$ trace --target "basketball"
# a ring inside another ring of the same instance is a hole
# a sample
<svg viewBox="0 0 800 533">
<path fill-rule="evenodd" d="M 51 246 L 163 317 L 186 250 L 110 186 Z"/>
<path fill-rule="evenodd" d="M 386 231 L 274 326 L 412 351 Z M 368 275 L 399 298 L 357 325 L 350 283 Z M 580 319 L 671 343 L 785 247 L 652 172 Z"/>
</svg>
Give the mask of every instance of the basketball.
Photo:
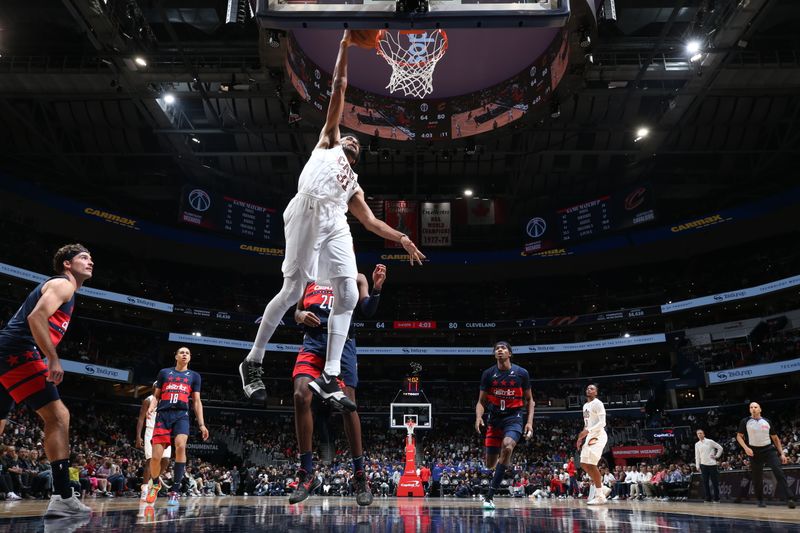
<svg viewBox="0 0 800 533">
<path fill-rule="evenodd" d="M 362 48 L 371 49 L 375 48 L 379 32 L 379 30 L 351 30 L 351 41 L 354 45 Z"/>
</svg>

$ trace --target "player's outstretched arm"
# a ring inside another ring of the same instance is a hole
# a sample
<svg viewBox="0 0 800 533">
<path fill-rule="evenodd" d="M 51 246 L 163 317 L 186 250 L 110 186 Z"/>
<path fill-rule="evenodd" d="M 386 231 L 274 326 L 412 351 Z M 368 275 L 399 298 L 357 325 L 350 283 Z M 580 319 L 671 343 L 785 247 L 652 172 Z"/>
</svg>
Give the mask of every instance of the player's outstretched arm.
<svg viewBox="0 0 800 533">
<path fill-rule="evenodd" d="M 369 231 L 377 235 L 389 240 L 400 243 L 410 257 L 410 264 L 413 266 L 415 262 L 421 265 L 426 256 L 420 251 L 408 236 L 392 228 L 382 221 L 377 219 L 365 201 L 363 190 L 359 188 L 353 195 L 348 204 L 349 210 L 364 227 Z"/>
<path fill-rule="evenodd" d="M 331 94 L 325 123 L 317 147 L 322 148 L 329 148 L 336 145 L 339 141 L 340 135 L 339 126 L 344 108 L 347 83 L 348 48 L 350 45 L 350 30 L 345 30 L 340 44 L 336 62 L 334 69 L 331 90 Z"/>
</svg>

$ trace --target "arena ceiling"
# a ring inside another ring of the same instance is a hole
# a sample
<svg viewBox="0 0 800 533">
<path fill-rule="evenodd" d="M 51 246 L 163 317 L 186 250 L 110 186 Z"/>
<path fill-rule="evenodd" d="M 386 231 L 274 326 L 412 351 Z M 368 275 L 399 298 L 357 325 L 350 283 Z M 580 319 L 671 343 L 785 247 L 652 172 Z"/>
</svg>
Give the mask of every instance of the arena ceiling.
<svg viewBox="0 0 800 533">
<path fill-rule="evenodd" d="M 516 224 L 533 210 L 583 200 L 643 179 L 655 183 L 661 208 L 670 218 L 736 203 L 779 190 L 797 180 L 796 161 L 800 148 L 800 4 L 795 0 L 616 0 L 617 21 L 601 23 L 593 42 L 591 63 L 585 59 L 576 22 L 570 23 L 573 58 L 558 93 L 560 117 L 533 113 L 510 126 L 466 140 L 443 143 L 393 143 L 382 138 L 380 151 L 366 154 L 359 169 L 366 191 L 375 198 L 450 199 L 470 185 L 479 196 L 505 198 L 511 207 L 510 224 Z M 124 204 L 131 213 L 174 221 L 180 186 L 189 182 L 279 205 L 293 194 L 300 169 L 317 140 L 323 116 L 301 103 L 302 122 L 289 126 L 287 119 L 295 94 L 283 71 L 284 46 L 270 48 L 267 34 L 251 19 L 242 24 L 225 24 L 226 0 L 3 0 L 0 13 L 0 172 L 36 180 L 54 191 L 108 205 Z M 711 43 L 701 67 L 688 61 L 684 44 L 697 35 Z M 166 109 L 156 100 L 168 90 L 178 93 L 181 105 Z M 635 130 L 645 124 L 652 132 L 646 140 L 634 142 Z M 519 245 L 517 234 L 507 237 L 491 236 L 493 243 Z M 136 66 L 134 56 L 146 57 L 147 67 Z"/>
</svg>

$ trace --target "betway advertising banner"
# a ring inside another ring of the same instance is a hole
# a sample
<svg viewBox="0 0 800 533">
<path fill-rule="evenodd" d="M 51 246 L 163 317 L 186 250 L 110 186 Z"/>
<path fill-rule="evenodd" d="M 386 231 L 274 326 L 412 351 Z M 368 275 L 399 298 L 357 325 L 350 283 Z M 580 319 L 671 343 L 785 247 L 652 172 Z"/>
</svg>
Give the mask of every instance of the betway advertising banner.
<svg viewBox="0 0 800 533">
<path fill-rule="evenodd" d="M 755 379 L 770 376 L 800 371 L 800 358 L 790 360 L 742 367 L 726 370 L 719 370 L 710 372 L 706 372 L 706 381 L 707 385 L 714 385 L 731 382 Z"/>
</svg>

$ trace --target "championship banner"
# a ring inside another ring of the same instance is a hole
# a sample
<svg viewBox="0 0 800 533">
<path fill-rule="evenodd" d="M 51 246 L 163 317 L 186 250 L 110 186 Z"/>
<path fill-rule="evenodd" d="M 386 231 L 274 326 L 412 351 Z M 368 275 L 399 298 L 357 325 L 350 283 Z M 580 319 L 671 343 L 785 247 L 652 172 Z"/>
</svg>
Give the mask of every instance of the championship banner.
<svg viewBox="0 0 800 533">
<path fill-rule="evenodd" d="M 645 446 L 633 446 L 611 447 L 612 454 L 615 459 L 640 458 L 654 458 L 660 456 L 664 453 L 664 447 L 661 445 L 647 445 Z"/>
<path fill-rule="evenodd" d="M 391 227 L 407 235 L 415 243 L 419 242 L 418 233 L 418 215 L 419 217 L 418 203 L 414 201 L 408 201 L 400 200 L 398 201 L 385 201 L 385 222 Z M 385 248 L 402 248 L 401 243 L 385 239 Z"/>
<path fill-rule="evenodd" d="M 443 202 L 439 203 L 429 202 L 422 203 L 421 218 L 421 246 L 427 247 L 436 246 L 449 246 L 452 244 L 451 239 L 451 206 L 450 202 Z"/>
<path fill-rule="evenodd" d="M 800 358 L 790 360 L 756 365 L 740 367 L 734 369 L 706 372 L 706 381 L 707 385 L 713 385 L 760 378 L 765 377 L 800 371 Z"/>
</svg>

